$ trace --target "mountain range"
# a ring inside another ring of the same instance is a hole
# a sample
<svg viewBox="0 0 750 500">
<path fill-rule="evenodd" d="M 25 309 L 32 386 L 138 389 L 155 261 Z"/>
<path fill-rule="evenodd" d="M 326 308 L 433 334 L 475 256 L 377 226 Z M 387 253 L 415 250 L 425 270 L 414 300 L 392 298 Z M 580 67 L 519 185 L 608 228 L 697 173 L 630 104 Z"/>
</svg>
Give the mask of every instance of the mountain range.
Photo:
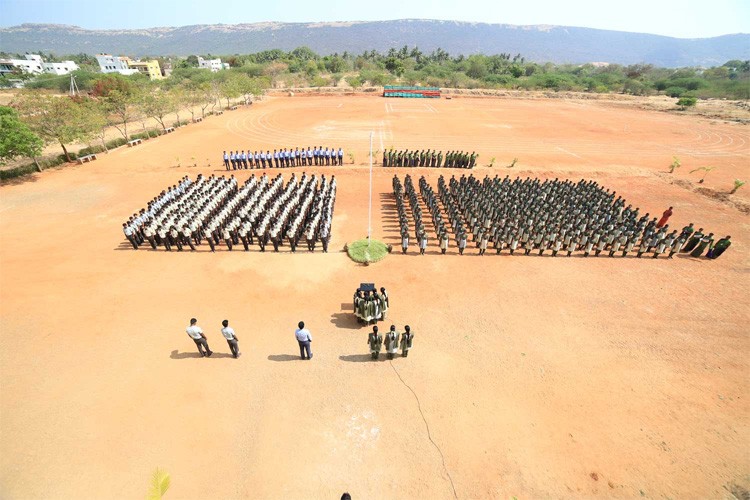
<svg viewBox="0 0 750 500">
<path fill-rule="evenodd" d="M 373 49 L 384 52 L 391 48 L 418 46 L 424 54 L 440 48 L 453 55 L 519 53 L 529 61 L 563 63 L 605 62 L 623 64 L 647 63 L 665 67 L 700 66 L 717 66 L 731 59 L 750 60 L 750 34 L 733 34 L 709 38 L 683 39 L 657 35 L 576 27 L 541 25 L 527 26 L 449 21 L 403 20 L 368 22 L 219 24 L 139 29 L 119 29 L 93 30 L 68 25 L 46 24 L 26 24 L 0 29 L 0 50 L 12 53 L 45 51 L 59 55 L 82 53 L 109 53 L 134 57 L 151 56 L 223 55 L 251 53 L 271 49 L 291 50 L 300 46 L 307 46 L 321 55 L 348 52 L 357 54 Z"/>
</svg>

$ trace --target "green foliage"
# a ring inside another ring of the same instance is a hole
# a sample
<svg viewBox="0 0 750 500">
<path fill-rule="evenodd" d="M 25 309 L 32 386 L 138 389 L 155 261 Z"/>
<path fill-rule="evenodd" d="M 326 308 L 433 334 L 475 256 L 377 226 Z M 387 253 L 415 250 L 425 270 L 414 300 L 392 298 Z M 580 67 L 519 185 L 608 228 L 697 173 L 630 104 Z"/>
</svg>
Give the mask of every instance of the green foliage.
<svg viewBox="0 0 750 500">
<path fill-rule="evenodd" d="M 738 180 L 740 179 L 735 179 L 734 182 L 734 186 L 732 190 L 731 189 L 730 194 L 732 194 L 736 193 L 738 189 L 739 189 L 746 184 L 746 181 Z"/>
<path fill-rule="evenodd" d="M 359 76 L 349 76 L 345 78 L 345 79 L 349 85 L 355 88 L 361 87 L 363 82 Z"/>
<path fill-rule="evenodd" d="M 665 94 L 670 97 L 674 97 L 676 98 L 680 97 L 686 93 L 688 91 L 685 88 L 676 86 L 670 86 L 664 90 Z"/>
<path fill-rule="evenodd" d="M 41 154 L 43 145 L 43 141 L 24 123 L 20 120 L 16 111 L 10 107 L 0 106 L 0 166 L 19 157 L 35 158 Z"/>
<path fill-rule="evenodd" d="M 371 240 L 368 247 L 368 240 L 366 239 L 359 240 L 347 245 L 347 252 L 350 258 L 356 262 L 368 264 L 379 261 L 386 257 L 388 252 L 386 244 L 380 241 L 375 240 Z"/>
<path fill-rule="evenodd" d="M 170 475 L 165 471 L 158 468 L 153 472 L 147 496 L 147 500 L 161 500 L 169 489 L 171 482 Z"/>
<path fill-rule="evenodd" d="M 677 107 L 678 105 L 681 109 L 685 109 L 689 107 L 695 106 L 698 100 L 694 97 L 691 97 L 685 96 L 680 98 L 677 102 Z"/>
<path fill-rule="evenodd" d="M 681 166 L 681 162 L 679 158 L 677 156 L 673 156 L 673 160 L 669 167 L 669 173 L 674 173 L 676 169 L 680 167 Z"/>
<path fill-rule="evenodd" d="M 511 163 L 506 167 L 509 168 L 514 168 L 518 161 L 518 158 L 514 158 Z"/>
</svg>

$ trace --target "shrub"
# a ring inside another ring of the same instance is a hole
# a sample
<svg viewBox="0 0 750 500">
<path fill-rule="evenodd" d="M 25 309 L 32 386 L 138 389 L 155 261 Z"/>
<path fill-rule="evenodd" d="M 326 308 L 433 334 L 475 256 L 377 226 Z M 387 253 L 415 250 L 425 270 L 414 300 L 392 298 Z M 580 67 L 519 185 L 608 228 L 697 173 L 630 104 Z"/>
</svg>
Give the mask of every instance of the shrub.
<svg viewBox="0 0 750 500">
<path fill-rule="evenodd" d="M 681 97 L 688 90 L 682 87 L 672 86 L 673 87 L 669 87 L 664 90 L 665 94 L 670 97 Z"/>
<path fill-rule="evenodd" d="M 688 107 L 696 106 L 697 100 L 695 97 L 691 97 L 685 96 L 680 98 L 677 102 L 677 106 L 682 107 L 680 108 L 685 109 Z"/>
</svg>

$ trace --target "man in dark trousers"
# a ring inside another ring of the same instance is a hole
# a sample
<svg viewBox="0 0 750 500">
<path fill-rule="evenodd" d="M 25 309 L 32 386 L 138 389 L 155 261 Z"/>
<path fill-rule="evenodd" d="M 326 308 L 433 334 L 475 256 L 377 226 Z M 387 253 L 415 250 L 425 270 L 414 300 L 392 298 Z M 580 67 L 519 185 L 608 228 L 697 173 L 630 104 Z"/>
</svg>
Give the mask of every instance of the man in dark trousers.
<svg viewBox="0 0 750 500">
<path fill-rule="evenodd" d="M 190 326 L 186 330 L 187 334 L 192 338 L 196 345 L 201 356 L 202 357 L 210 357 L 213 353 L 210 349 L 207 343 L 207 340 L 201 328 L 197 326 L 197 319 L 193 317 L 190 321 Z"/>
<path fill-rule="evenodd" d="M 300 355 L 301 359 L 311 360 L 313 355 L 311 351 L 311 340 L 312 342 L 311 333 L 305 327 L 303 320 L 298 323 L 298 328 L 295 332 L 295 336 L 298 342 L 300 350 Z"/>
<path fill-rule="evenodd" d="M 223 320 L 221 332 L 224 337 L 227 341 L 229 347 L 232 354 L 235 359 L 239 357 L 241 354 L 238 347 L 238 339 L 233 329 L 229 325 L 228 320 Z"/>
</svg>

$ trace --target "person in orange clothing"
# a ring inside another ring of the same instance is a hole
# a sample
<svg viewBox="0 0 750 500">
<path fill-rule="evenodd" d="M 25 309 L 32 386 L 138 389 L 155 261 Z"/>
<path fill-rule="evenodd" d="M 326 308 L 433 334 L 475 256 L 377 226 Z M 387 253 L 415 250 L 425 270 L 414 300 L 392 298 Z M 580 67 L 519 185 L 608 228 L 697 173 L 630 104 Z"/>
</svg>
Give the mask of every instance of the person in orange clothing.
<svg viewBox="0 0 750 500">
<path fill-rule="evenodd" d="M 670 217 L 671 217 L 673 213 L 672 208 L 674 207 L 668 207 L 670 208 L 665 211 L 664 210 L 662 217 L 658 222 L 656 227 L 659 228 L 663 227 L 667 222 Z"/>
</svg>

